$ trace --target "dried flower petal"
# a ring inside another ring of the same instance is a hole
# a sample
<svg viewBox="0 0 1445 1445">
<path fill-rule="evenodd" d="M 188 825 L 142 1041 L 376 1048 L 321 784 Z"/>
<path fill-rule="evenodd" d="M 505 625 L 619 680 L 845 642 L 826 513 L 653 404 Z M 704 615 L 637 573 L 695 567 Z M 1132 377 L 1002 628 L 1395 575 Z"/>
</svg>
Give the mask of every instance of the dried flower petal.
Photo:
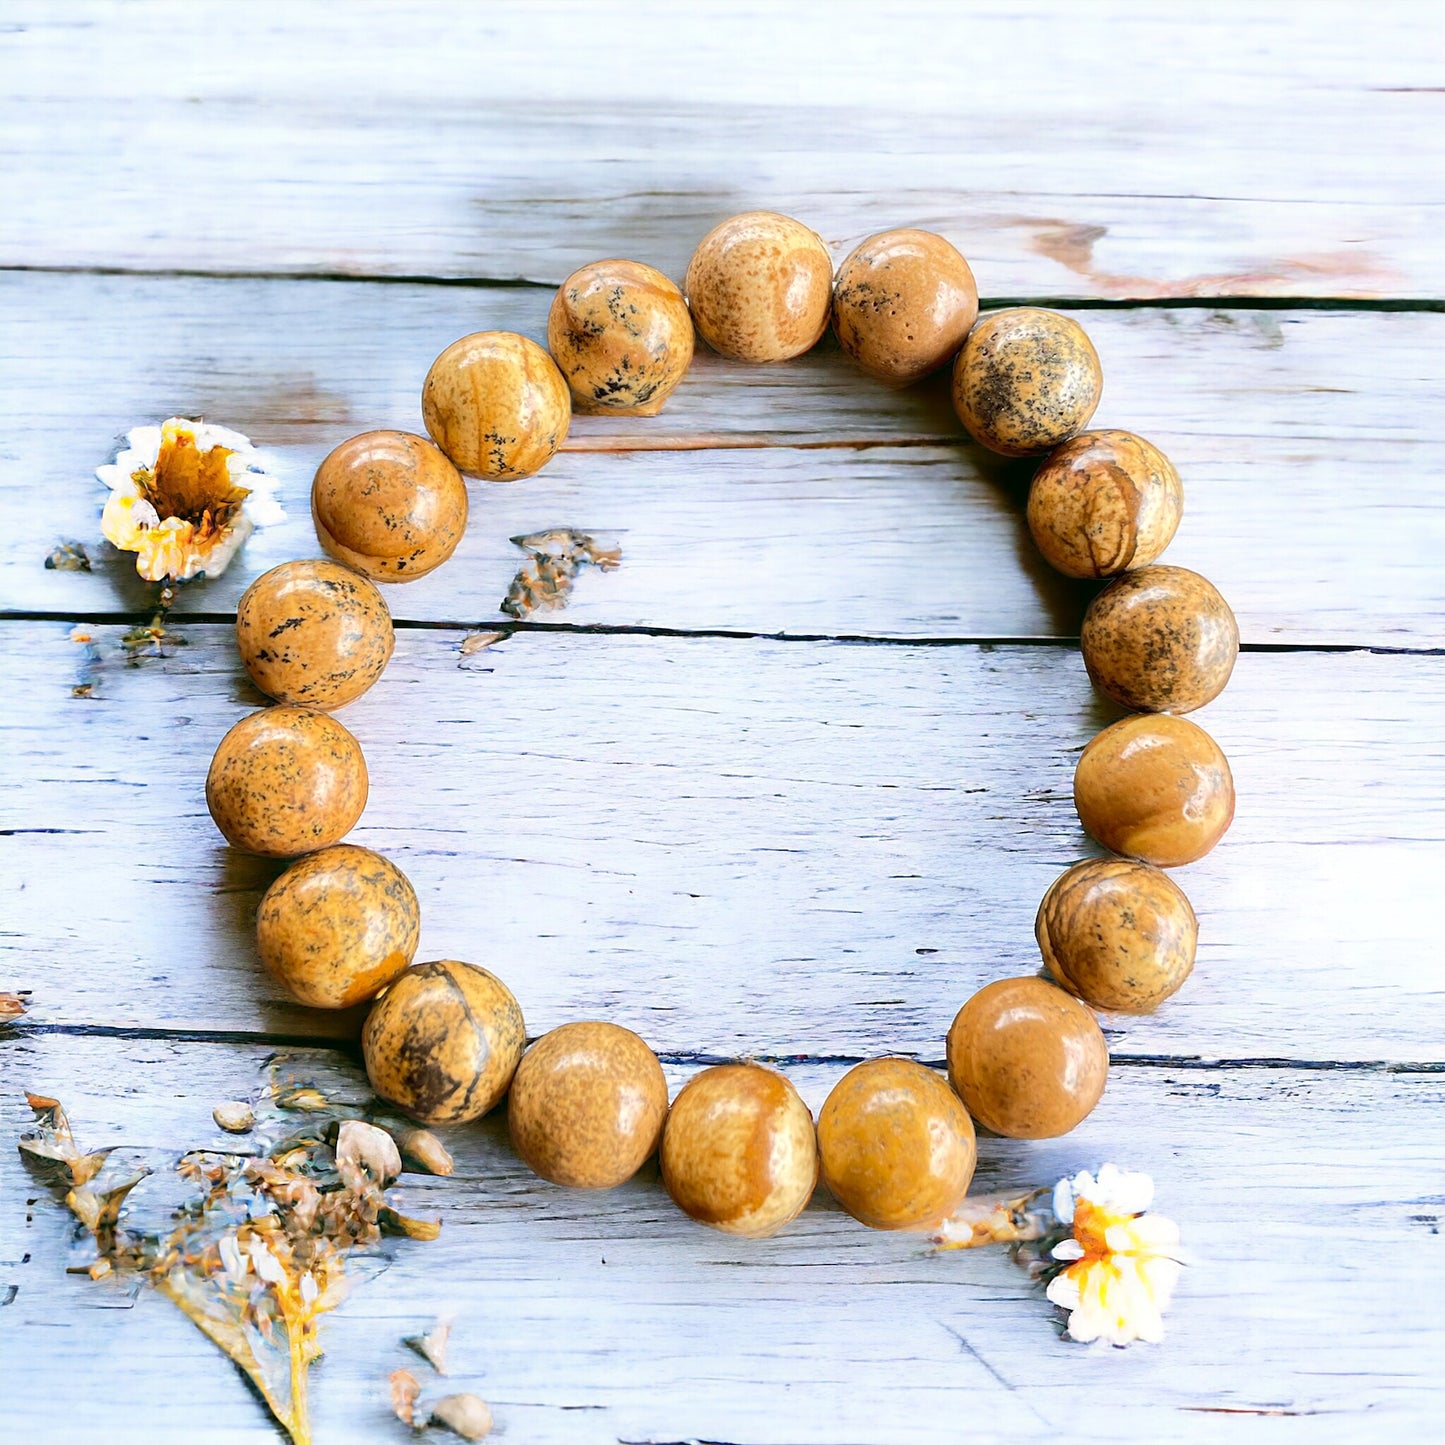
<svg viewBox="0 0 1445 1445">
<path fill-rule="evenodd" d="M 326 1110 L 332 1106 L 321 1090 L 310 1084 L 292 1084 L 280 1088 L 276 1094 L 276 1103 L 279 1108 L 305 1112 L 318 1112 Z"/>
<path fill-rule="evenodd" d="M 951 1217 L 943 1221 L 931 1240 L 939 1249 L 960 1249 L 995 1243 L 1020 1243 L 1043 1238 L 1056 1223 L 1047 1206 L 1041 1210 L 1033 1207 L 1050 1194 L 1048 1190 L 1040 1189 L 1021 1196 L 967 1197 Z"/>
<path fill-rule="evenodd" d="M 415 1405 L 421 1393 L 421 1387 L 413 1374 L 405 1369 L 399 1369 L 392 1372 L 389 1378 L 391 1404 L 394 1412 L 403 1423 L 409 1426 L 415 1426 Z"/>
<path fill-rule="evenodd" d="M 482 1439 L 491 1431 L 493 1422 L 490 1409 L 481 1399 L 471 1394 L 457 1394 L 444 1397 L 431 1408 L 430 1423 L 443 1425 L 462 1438 L 471 1441 Z"/>
<path fill-rule="evenodd" d="M 233 1101 L 217 1105 L 213 1111 L 213 1118 L 218 1127 L 229 1133 L 247 1133 L 255 1126 L 255 1114 L 251 1105 L 242 1101 Z"/>
<path fill-rule="evenodd" d="M 389 1207 L 384 1207 L 379 1211 L 378 1218 L 380 1223 L 389 1233 L 401 1234 L 414 1239 L 429 1241 L 434 1240 L 440 1235 L 441 1221 L 428 1221 L 402 1215 Z"/>
<path fill-rule="evenodd" d="M 589 534 L 568 528 L 557 528 L 546 531 L 512 538 L 513 544 L 530 553 L 531 557 L 517 573 L 498 610 L 522 620 L 538 609 L 556 609 L 566 606 L 573 579 L 584 565 L 594 565 L 605 571 L 614 570 L 621 562 L 621 549 Z"/>
<path fill-rule="evenodd" d="M 480 631 L 466 634 L 460 644 L 459 650 L 462 657 L 468 657 L 492 645 L 506 636 L 504 632 L 494 631 Z"/>
<path fill-rule="evenodd" d="M 396 1143 L 406 1164 L 436 1176 L 448 1176 L 453 1172 L 454 1161 L 439 1137 L 431 1131 L 387 1115 L 375 1115 L 373 1121 L 391 1135 Z"/>
<path fill-rule="evenodd" d="M 28 1008 L 28 993 L 0 992 L 0 1023 L 9 1023 L 24 1016 Z"/>
<path fill-rule="evenodd" d="M 348 1119 L 340 1124 L 335 1150 L 336 1166 L 342 1181 L 350 1190 L 363 1191 L 371 1185 L 384 1190 L 401 1174 L 402 1162 L 396 1144 L 387 1132 L 363 1121 Z"/>
<path fill-rule="evenodd" d="M 46 557 L 44 565 L 47 570 L 74 571 L 91 572 L 91 561 L 83 544 L 74 540 L 57 544 Z"/>
<path fill-rule="evenodd" d="M 437 1319 L 431 1330 L 425 1335 L 404 1337 L 403 1343 L 426 1360 L 439 1375 L 446 1376 L 449 1339 L 453 1324 L 453 1316 L 444 1316 Z"/>
</svg>

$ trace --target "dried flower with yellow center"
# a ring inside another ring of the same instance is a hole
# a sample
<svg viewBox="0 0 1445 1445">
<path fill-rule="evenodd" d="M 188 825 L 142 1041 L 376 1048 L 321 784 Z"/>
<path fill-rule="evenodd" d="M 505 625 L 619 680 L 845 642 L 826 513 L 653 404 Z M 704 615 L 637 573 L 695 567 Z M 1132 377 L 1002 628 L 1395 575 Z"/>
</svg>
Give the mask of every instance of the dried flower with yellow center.
<svg viewBox="0 0 1445 1445">
<path fill-rule="evenodd" d="M 133 428 L 114 463 L 97 468 L 97 475 L 111 489 L 100 520 L 103 536 L 119 549 L 136 553 L 138 574 L 147 581 L 184 581 L 198 576 L 219 577 L 255 526 L 273 525 L 286 515 L 273 496 L 275 480 L 264 471 L 258 454 L 245 436 L 225 428 L 174 417 L 159 425 Z"/>
</svg>

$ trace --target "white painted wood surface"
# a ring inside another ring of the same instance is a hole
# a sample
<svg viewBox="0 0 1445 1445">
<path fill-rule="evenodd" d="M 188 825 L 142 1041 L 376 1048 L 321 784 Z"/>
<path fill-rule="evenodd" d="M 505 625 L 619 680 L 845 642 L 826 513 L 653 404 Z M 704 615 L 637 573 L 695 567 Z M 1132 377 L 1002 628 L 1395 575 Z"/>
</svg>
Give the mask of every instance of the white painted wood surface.
<svg viewBox="0 0 1445 1445">
<path fill-rule="evenodd" d="M 1244 0 L 1187 7 L 1069 0 L 783 7 L 756 0 L 612 8 L 590 4 L 348 5 L 342 38 L 327 7 L 249 3 L 244 24 L 218 0 L 136 4 L 12 0 L 0 42 L 0 93 L 13 97 L 0 136 L 8 161 L 0 197 L 0 264 L 528 278 L 557 284 L 582 259 L 626 252 L 678 274 L 698 237 L 724 215 L 759 206 L 798 214 L 841 248 L 890 225 L 930 225 L 957 240 L 990 296 L 1442 295 L 1435 213 L 1445 197 L 1438 145 L 1445 38 L 1429 4 L 1315 5 Z"/>
<path fill-rule="evenodd" d="M 760 369 L 703 355 L 658 419 L 577 418 L 567 452 L 525 485 L 472 483 L 472 526 L 451 565 L 386 595 L 397 617 L 437 622 L 492 619 L 520 558 L 509 537 L 562 524 L 620 531 L 625 564 L 602 584 L 580 590 L 566 622 L 790 633 L 941 637 L 1073 636 L 1092 588 L 1057 577 L 1035 553 L 1021 515 L 1031 464 L 1006 465 L 962 440 L 943 380 L 900 394 L 866 381 L 834 347 L 794 364 Z M 225 612 L 259 570 L 318 549 L 309 517 L 309 483 L 320 458 L 349 434 L 378 425 L 421 431 L 419 386 L 433 357 L 461 332 L 496 325 L 543 335 L 548 291 L 287 282 L 0 275 L 0 300 L 13 322 L 0 341 L 0 499 L 12 521 L 0 543 L 0 608 L 77 612 L 143 608 L 154 596 L 128 560 L 98 542 L 98 463 L 112 456 L 116 435 L 143 421 L 196 412 L 245 431 L 273 458 L 291 520 L 256 537 L 221 580 L 184 589 L 178 611 Z M 1103 358 L 1107 386 L 1096 421 L 1146 434 L 1172 456 L 1186 483 L 1186 518 L 1166 559 L 1210 575 L 1237 610 L 1246 641 L 1445 647 L 1445 512 L 1437 505 L 1445 448 L 1437 424 L 1445 314 L 1361 312 L 1161 311 L 1079 312 Z M 88 543 L 98 570 L 91 576 L 44 571 L 44 559 L 59 538 Z"/>
<path fill-rule="evenodd" d="M 493 1405 L 500 1440 L 538 1442 L 748 1441 L 760 1445 L 1019 1440 L 1347 1442 L 1434 1437 L 1444 1333 L 1436 1300 L 1445 1276 L 1439 1141 L 1445 1084 L 1439 1073 L 1120 1067 L 1095 1113 L 1069 1138 L 1047 1143 L 981 1140 L 980 1189 L 1021 1189 L 1114 1156 L 1151 1171 L 1197 1262 L 1184 1275 L 1164 1346 L 1117 1352 L 1061 1342 L 1048 1305 L 1001 1248 L 933 1256 L 917 1236 L 869 1233 L 820 1195 L 797 1223 L 771 1242 L 736 1241 L 683 1219 L 665 1198 L 653 1167 L 611 1195 L 584 1195 L 537 1182 L 514 1159 L 501 1116 L 448 1132 L 458 1171 L 446 1181 L 407 1175 L 402 1206 L 444 1222 L 436 1243 L 389 1242 L 389 1263 L 324 1324 L 327 1355 L 311 1374 L 318 1441 L 404 1440 L 384 1401 L 388 1372 L 416 1362 L 399 1340 L 455 1309 L 452 1389 L 474 1389 Z M 16 1291 L 0 1316 L 8 1378 L 29 1382 L 6 1399 L 7 1425 L 18 1439 L 134 1438 L 250 1442 L 273 1438 L 239 1376 L 166 1301 L 138 1300 L 62 1272 L 73 1259 L 64 1212 L 10 1150 L 0 1151 L 0 1292 Z M 215 1102 L 257 1090 L 267 1049 L 235 1045 L 39 1037 L 9 1045 L 7 1070 L 19 1083 L 64 1097 L 83 1143 L 146 1146 L 159 1166 L 182 1148 L 225 1142 L 208 1117 Z M 816 1111 L 842 1066 L 803 1063 L 788 1070 Z M 0 1102 L 0 1122 L 14 1136 L 29 1113 L 12 1089 Z M 330 1057 L 317 1051 L 292 1066 L 324 1080 L 336 1076 Z M 66 1435 L 51 1437 L 54 1387 L 63 1389 Z"/>
<path fill-rule="evenodd" d="M 829 7 L 358 4 L 336 7 L 12 0 L 0 20 L 0 983 L 34 991 L 30 1026 L 0 1036 L 0 1332 L 6 1440 L 265 1441 L 275 1433 L 228 1363 L 171 1308 L 67 1276 L 69 1219 L 12 1152 L 27 1086 L 65 1098 L 84 1140 L 162 1151 L 213 1141 L 212 1105 L 254 1090 L 271 1049 L 342 1037 L 304 1067 L 342 1071 L 353 1017 L 316 1016 L 278 999 L 251 956 L 251 913 L 274 868 L 218 847 L 200 793 L 211 746 L 256 697 L 231 655 L 224 620 L 250 575 L 314 547 L 304 501 L 312 469 L 334 443 L 367 426 L 416 427 L 419 377 L 447 341 L 486 324 L 541 334 L 546 288 L 406 283 L 406 276 L 554 283 L 581 261 L 621 251 L 673 271 L 715 219 L 748 205 L 794 211 L 840 248 L 887 224 L 931 224 L 962 245 L 988 298 L 1224 298 L 1218 306 L 1083 311 L 1108 377 L 1098 421 L 1149 434 L 1181 464 L 1189 512 L 1169 559 L 1209 573 L 1237 606 L 1252 651 L 1204 721 L 1232 756 L 1242 805 L 1225 843 L 1179 876 L 1204 924 L 1196 976 L 1155 1018 L 1106 1021 L 1116 1062 L 1104 1103 L 1073 1137 L 1040 1146 L 984 1140 L 979 1188 L 1026 1186 L 1107 1158 L 1152 1171 L 1194 1254 L 1163 1347 L 1097 1352 L 1058 1341 L 1051 1310 L 1000 1253 L 928 1257 L 916 1240 L 866 1233 L 822 1199 L 780 1240 L 747 1245 L 688 1224 L 645 1176 L 605 1199 L 539 1185 L 514 1160 L 499 1117 L 455 1133 L 456 1177 L 407 1183 L 412 1205 L 446 1221 L 437 1245 L 406 1245 L 325 1325 L 328 1357 L 313 1374 L 319 1442 L 400 1440 L 383 1398 L 401 1336 L 456 1307 L 459 1384 L 480 1390 L 508 1441 L 865 1445 L 951 1440 L 1415 1440 L 1439 1431 L 1444 986 L 1433 906 L 1445 839 L 1445 510 L 1439 499 L 1442 31 L 1427 6 L 1063 4 Z M 343 715 L 368 750 L 374 795 L 355 837 L 396 857 L 422 892 L 425 952 L 489 962 L 518 990 L 533 1032 L 587 1013 L 631 1023 L 668 1054 L 673 1085 L 715 1054 L 782 1057 L 815 1109 L 848 1059 L 892 1049 L 937 1061 L 952 1011 L 983 980 L 1036 967 L 1031 916 L 1047 882 L 1087 847 L 1068 800 L 1073 755 L 1106 719 L 1069 642 L 1087 596 L 1034 558 L 1018 510 L 1026 474 L 962 445 L 941 385 L 885 394 L 826 347 L 798 364 L 750 371 L 706 355 L 658 420 L 580 419 L 565 455 L 525 485 L 473 488 L 473 528 L 450 566 L 391 597 L 405 627 L 383 684 Z M 254 539 L 224 580 L 185 591 L 172 655 L 126 667 L 116 640 L 151 594 L 101 545 L 93 575 L 43 570 L 56 540 L 97 538 L 96 466 L 126 427 L 176 411 L 242 426 L 277 460 L 293 520 Z M 563 523 L 621 533 L 622 570 L 584 578 L 560 631 L 526 631 L 462 662 L 459 624 L 489 623 L 516 562 L 509 535 Z M 1392 303 L 1242 309 L 1243 297 L 1396 298 Z"/>
</svg>

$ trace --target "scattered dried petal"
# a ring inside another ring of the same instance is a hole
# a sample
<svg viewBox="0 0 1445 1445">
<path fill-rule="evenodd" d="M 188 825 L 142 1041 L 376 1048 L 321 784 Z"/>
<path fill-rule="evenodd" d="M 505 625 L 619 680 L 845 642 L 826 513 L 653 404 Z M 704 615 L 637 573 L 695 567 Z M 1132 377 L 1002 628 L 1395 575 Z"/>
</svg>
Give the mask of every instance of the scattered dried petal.
<svg viewBox="0 0 1445 1445">
<path fill-rule="evenodd" d="M 452 1173 L 454 1165 L 452 1157 L 438 1136 L 431 1131 L 387 1116 L 378 1116 L 374 1121 L 390 1134 L 396 1143 L 406 1164 L 433 1175 L 447 1176 Z"/>
<path fill-rule="evenodd" d="M 371 1186 L 385 1190 L 401 1172 L 402 1162 L 396 1143 L 387 1132 L 363 1121 L 350 1119 L 340 1123 L 335 1150 L 336 1166 L 342 1181 L 348 1188 L 360 1192 Z"/>
<path fill-rule="evenodd" d="M 440 1234 L 441 1222 L 422 1220 L 402 1215 L 389 1207 L 383 1207 L 378 1214 L 378 1222 L 390 1233 L 401 1234 L 414 1239 L 428 1241 L 435 1240 Z"/>
<path fill-rule="evenodd" d="M 399 1369 L 392 1372 L 389 1378 L 391 1404 L 394 1412 L 403 1423 L 409 1426 L 415 1426 L 415 1405 L 421 1393 L 421 1387 L 413 1374 L 405 1369 Z"/>
<path fill-rule="evenodd" d="M 310 1084 L 292 1084 L 280 1088 L 276 1094 L 276 1103 L 279 1108 L 305 1112 L 315 1112 L 324 1111 L 332 1106 L 321 1090 Z"/>
<path fill-rule="evenodd" d="M 462 640 L 460 646 L 460 654 L 464 657 L 470 656 L 486 648 L 503 639 L 508 634 L 498 631 L 468 633 Z"/>
<path fill-rule="evenodd" d="M 97 1281 L 111 1274 L 113 1270 L 109 1258 L 100 1257 L 90 1265 L 87 1272 L 91 1279 Z"/>
<path fill-rule="evenodd" d="M 426 1360 L 439 1375 L 447 1375 L 447 1358 L 449 1339 L 453 1324 L 453 1316 L 438 1317 L 430 1332 L 424 1335 L 405 1337 L 403 1343 Z"/>
<path fill-rule="evenodd" d="M 247 1133 L 253 1129 L 255 1122 L 255 1114 L 251 1105 L 243 1101 L 232 1101 L 217 1105 L 213 1111 L 213 1118 L 218 1127 L 229 1133 Z"/>
<path fill-rule="evenodd" d="M 930 1239 L 940 1250 L 960 1249 L 995 1243 L 1020 1243 L 1042 1239 L 1057 1223 L 1046 1202 L 1041 1209 L 1037 1207 L 1051 1195 L 1048 1189 L 1039 1189 L 1022 1196 L 967 1197 L 951 1217 L 945 1219 Z"/>
<path fill-rule="evenodd" d="M 457 1394 L 444 1397 L 431 1408 L 430 1423 L 441 1424 L 462 1438 L 471 1441 L 482 1439 L 491 1431 L 493 1422 L 490 1409 L 481 1399 L 471 1394 Z"/>
<path fill-rule="evenodd" d="M 83 544 L 77 541 L 58 543 L 46 557 L 44 565 L 47 570 L 74 571 L 91 572 L 91 561 Z"/>
<path fill-rule="evenodd" d="M 516 574 L 498 610 L 522 620 L 539 609 L 557 609 L 566 606 L 573 579 L 584 565 L 594 565 L 605 571 L 614 570 L 621 562 L 621 546 L 607 544 L 592 535 L 566 527 L 511 538 L 512 543 L 533 555 Z"/>
<path fill-rule="evenodd" d="M 0 992 L 0 1023 L 7 1023 L 24 1016 L 28 1008 L 28 993 Z"/>
</svg>

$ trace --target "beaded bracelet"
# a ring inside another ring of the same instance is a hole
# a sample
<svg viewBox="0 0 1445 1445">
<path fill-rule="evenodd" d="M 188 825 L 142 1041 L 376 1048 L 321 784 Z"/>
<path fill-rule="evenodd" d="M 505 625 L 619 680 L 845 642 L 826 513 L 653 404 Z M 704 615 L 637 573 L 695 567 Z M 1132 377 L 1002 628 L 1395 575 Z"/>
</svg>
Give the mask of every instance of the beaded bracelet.
<svg viewBox="0 0 1445 1445">
<path fill-rule="evenodd" d="M 761 211 L 727 219 L 698 244 L 681 290 L 657 270 L 626 260 L 584 266 L 558 289 L 547 321 L 549 351 L 513 332 L 478 332 L 449 345 L 427 373 L 421 403 L 430 440 L 386 430 L 343 441 L 319 466 L 311 495 L 317 537 L 330 558 L 283 563 L 252 582 L 237 607 L 237 643 L 250 676 L 277 704 L 240 720 L 219 743 L 206 783 L 207 805 L 233 846 L 295 861 L 268 889 L 257 916 L 258 951 L 267 969 L 304 1005 L 337 1009 L 374 999 L 362 1036 L 367 1072 L 377 1094 L 427 1124 L 481 1117 L 510 1091 L 509 1123 L 516 1152 L 542 1178 L 571 1187 L 608 1188 L 626 1180 L 657 1150 L 667 1193 L 691 1218 L 737 1235 L 768 1236 L 800 1214 L 821 1178 L 846 1211 L 874 1229 L 944 1229 L 963 1203 L 976 1164 L 975 1123 L 1012 1138 L 1052 1138 L 1074 1128 L 1102 1096 L 1110 1058 L 1092 1008 L 1145 1013 L 1179 989 L 1193 966 L 1198 925 L 1187 897 L 1162 870 L 1201 858 L 1229 827 L 1235 802 L 1229 767 L 1214 740 L 1180 715 L 1211 701 L 1227 683 L 1239 648 L 1236 621 L 1220 594 L 1197 573 L 1156 563 L 1180 522 L 1183 494 L 1175 468 L 1151 443 L 1123 430 L 1085 431 L 1103 388 L 1099 359 L 1081 326 L 1054 312 L 1021 306 L 978 318 L 978 295 L 968 263 L 942 236 L 906 229 L 869 237 L 834 271 L 827 245 L 797 220 Z M 696 331 L 721 355 L 758 364 L 795 358 L 820 340 L 830 320 L 842 347 L 867 374 L 903 387 L 951 362 L 954 409 L 974 440 L 1009 457 L 1044 457 L 1028 494 L 1027 525 L 1046 560 L 1071 578 L 1111 579 L 1086 610 L 1080 645 L 1093 684 L 1134 714 L 1100 732 L 1080 755 L 1074 797 L 1083 827 L 1116 856 L 1075 863 L 1048 889 L 1035 934 L 1049 975 L 993 981 L 964 1003 L 947 1035 L 948 1082 L 915 1061 L 890 1056 L 858 1064 L 836 1084 L 816 1120 L 783 1074 L 751 1062 L 709 1067 L 688 1081 L 670 1107 L 658 1058 L 634 1032 L 607 1022 L 566 1023 L 527 1047 L 522 1010 L 491 972 L 457 960 L 416 964 L 418 898 L 402 872 L 379 854 L 341 842 L 365 807 L 368 774 L 357 740 L 329 714 L 376 683 L 393 651 L 391 617 L 378 586 L 424 575 L 451 556 L 467 524 L 464 472 L 502 482 L 536 473 L 565 439 L 572 411 L 656 415 L 690 365 Z"/>
</svg>

